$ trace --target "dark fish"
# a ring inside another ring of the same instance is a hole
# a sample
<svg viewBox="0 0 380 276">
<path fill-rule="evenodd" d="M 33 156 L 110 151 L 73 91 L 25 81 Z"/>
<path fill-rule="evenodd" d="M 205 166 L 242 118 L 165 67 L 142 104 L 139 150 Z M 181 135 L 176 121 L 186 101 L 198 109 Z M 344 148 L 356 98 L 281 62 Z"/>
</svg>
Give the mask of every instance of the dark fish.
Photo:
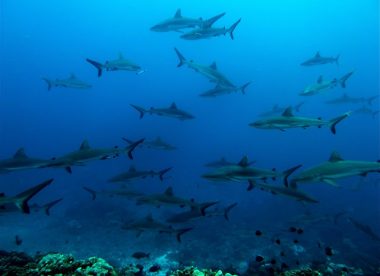
<svg viewBox="0 0 380 276">
<path fill-rule="evenodd" d="M 331 247 L 326 247 L 325 250 L 325 254 L 328 256 L 332 256 L 333 255 L 333 251 Z"/>
<path fill-rule="evenodd" d="M 277 264 L 276 263 L 276 260 L 274 259 L 273 259 L 269 262 L 273 265 Z"/>
<path fill-rule="evenodd" d="M 291 232 L 296 232 L 297 230 L 298 229 L 294 227 L 290 227 L 289 230 Z"/>
<path fill-rule="evenodd" d="M 153 266 L 149 268 L 149 272 L 157 272 L 161 269 L 160 265 L 153 265 Z"/>
<path fill-rule="evenodd" d="M 297 228 L 297 234 L 303 234 L 304 230 L 303 232 L 303 229 L 299 228 L 298 230 Z"/>
<path fill-rule="evenodd" d="M 281 251 L 280 254 L 282 257 L 285 257 L 285 252 L 283 251 Z"/>
<path fill-rule="evenodd" d="M 255 233 L 256 236 L 261 236 L 262 234 L 263 233 L 259 230 L 258 229 Z"/>
<path fill-rule="evenodd" d="M 287 269 L 290 267 L 286 264 L 286 263 L 282 263 L 281 265 L 281 269 L 284 269 L 282 270 Z"/>
<path fill-rule="evenodd" d="M 300 242 L 296 239 L 292 241 L 294 242 L 292 243 L 298 244 Z"/>
<path fill-rule="evenodd" d="M 298 259 L 296 262 L 296 265 L 299 265 L 300 263 Z"/>
<path fill-rule="evenodd" d="M 281 243 L 280 239 L 276 239 L 275 242 L 276 244 L 280 245 Z"/>
<path fill-rule="evenodd" d="M 132 254 L 132 257 L 136 259 L 148 258 L 150 257 L 150 253 L 140 252 L 136 252 Z"/>
<path fill-rule="evenodd" d="M 262 262 L 264 259 L 265 258 L 259 255 L 257 256 L 256 257 L 256 262 Z"/>
<path fill-rule="evenodd" d="M 15 237 L 15 243 L 18 247 L 19 246 L 22 244 L 23 240 L 17 235 Z"/>
</svg>

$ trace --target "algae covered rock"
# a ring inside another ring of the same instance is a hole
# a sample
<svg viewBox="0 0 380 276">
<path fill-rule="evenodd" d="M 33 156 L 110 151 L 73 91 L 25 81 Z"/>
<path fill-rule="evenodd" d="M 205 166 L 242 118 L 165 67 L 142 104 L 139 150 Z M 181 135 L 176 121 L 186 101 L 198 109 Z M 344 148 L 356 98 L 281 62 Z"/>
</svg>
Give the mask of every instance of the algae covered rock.
<svg viewBox="0 0 380 276">
<path fill-rule="evenodd" d="M 89 275 L 108 276 L 112 276 L 117 275 L 117 274 L 113 267 L 107 263 L 104 259 L 95 257 L 91 257 L 86 261 L 78 268 L 75 271 L 75 275 Z"/>
<path fill-rule="evenodd" d="M 229 273 L 224 274 L 221 270 L 214 272 L 215 271 L 205 269 L 201 270 L 195 267 L 186 267 L 186 268 L 172 272 L 168 275 L 173 276 L 236 276 Z"/>
<path fill-rule="evenodd" d="M 320 272 L 316 270 L 314 270 L 310 268 L 301 268 L 299 269 L 294 269 L 283 272 L 279 275 L 284 276 L 321 276 L 324 275 Z"/>
</svg>

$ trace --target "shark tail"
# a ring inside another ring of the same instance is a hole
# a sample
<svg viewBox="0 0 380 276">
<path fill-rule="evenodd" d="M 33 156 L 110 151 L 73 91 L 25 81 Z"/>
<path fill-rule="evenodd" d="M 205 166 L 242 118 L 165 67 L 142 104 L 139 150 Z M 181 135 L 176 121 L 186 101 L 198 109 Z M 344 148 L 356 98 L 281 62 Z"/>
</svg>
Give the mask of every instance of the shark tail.
<svg viewBox="0 0 380 276">
<path fill-rule="evenodd" d="M 245 94 L 245 91 L 247 87 L 251 84 L 251 82 L 247 82 L 247 83 L 241 86 L 240 89 L 243 94 Z"/>
<path fill-rule="evenodd" d="M 298 165 L 296 166 L 291 168 L 284 171 L 283 173 L 284 179 L 284 183 L 285 187 L 288 187 L 289 186 L 289 182 L 288 180 L 289 176 L 302 166 L 303 165 Z"/>
<path fill-rule="evenodd" d="M 294 106 L 294 110 L 296 110 L 296 112 L 300 112 L 300 108 L 304 105 L 305 102 L 300 102 L 300 103 Z"/>
<path fill-rule="evenodd" d="M 160 181 L 163 181 L 164 179 L 164 175 L 173 168 L 171 167 L 164 169 L 158 172 Z"/>
<path fill-rule="evenodd" d="M 44 205 L 43 204 L 43 208 L 47 216 L 51 215 L 50 214 L 50 209 L 64 199 L 62 198 L 55 200 Z"/>
<path fill-rule="evenodd" d="M 47 83 L 48 87 L 48 91 L 50 91 L 53 86 L 53 81 L 51 80 L 46 78 L 42 78 L 42 80 L 43 80 Z"/>
<path fill-rule="evenodd" d="M 24 213 L 29 214 L 30 212 L 30 208 L 28 204 L 29 200 L 33 197 L 43 189 L 53 182 L 54 179 L 50 179 L 48 180 L 43 182 L 15 196 L 15 205 Z"/>
<path fill-rule="evenodd" d="M 339 53 L 335 59 L 335 63 L 337 64 L 338 67 L 339 65 L 339 61 L 340 55 Z"/>
<path fill-rule="evenodd" d="M 174 48 L 175 51 L 178 57 L 179 61 L 178 65 L 176 66 L 179 67 L 180 67 L 186 63 L 186 61 L 185 57 L 181 54 L 177 48 Z"/>
<path fill-rule="evenodd" d="M 343 76 L 339 79 L 339 84 L 340 84 L 342 88 L 346 88 L 346 81 L 353 75 L 354 71 L 352 71 Z"/>
<path fill-rule="evenodd" d="M 93 66 L 97 68 L 98 72 L 98 77 L 101 77 L 102 73 L 103 65 L 100 63 L 90 59 L 86 59 L 86 61 L 93 65 Z"/>
<path fill-rule="evenodd" d="M 181 236 L 186 233 L 193 229 L 194 228 L 185 228 L 177 230 L 176 237 L 177 240 L 180 244 L 181 242 Z"/>
<path fill-rule="evenodd" d="M 97 192 L 94 190 L 84 186 L 83 189 L 91 194 L 92 200 L 95 200 L 96 198 Z"/>
<path fill-rule="evenodd" d="M 228 222 L 229 220 L 229 213 L 233 208 L 237 206 L 238 203 L 234 203 L 228 206 L 224 209 L 224 217 Z"/>
<path fill-rule="evenodd" d="M 202 203 L 201 206 L 200 210 L 203 217 L 204 216 L 206 215 L 206 209 L 207 209 L 212 206 L 213 206 L 219 202 L 205 202 L 207 203 Z"/>
<path fill-rule="evenodd" d="M 122 140 L 128 143 L 129 144 L 133 144 L 133 141 L 128 139 L 124 137 L 122 137 Z"/>
<path fill-rule="evenodd" d="M 331 132 L 335 135 L 336 133 L 336 125 L 346 118 L 349 117 L 350 113 L 351 112 L 348 112 L 344 114 L 330 120 L 329 123 Z"/>
<path fill-rule="evenodd" d="M 238 24 L 241 22 L 241 18 L 231 26 L 228 30 L 228 31 L 230 34 L 231 39 L 234 40 L 234 36 L 233 33 Z"/>
<path fill-rule="evenodd" d="M 141 120 L 147 111 L 146 109 L 145 111 L 145 109 L 141 107 L 136 105 L 130 104 L 133 108 L 134 108 L 140 113 L 140 117 L 139 117 Z"/>
<path fill-rule="evenodd" d="M 137 147 L 144 142 L 145 138 L 143 138 L 135 142 L 133 142 L 129 145 L 126 148 L 127 154 L 129 158 L 129 159 L 133 160 L 133 152 L 136 148 Z"/>
</svg>

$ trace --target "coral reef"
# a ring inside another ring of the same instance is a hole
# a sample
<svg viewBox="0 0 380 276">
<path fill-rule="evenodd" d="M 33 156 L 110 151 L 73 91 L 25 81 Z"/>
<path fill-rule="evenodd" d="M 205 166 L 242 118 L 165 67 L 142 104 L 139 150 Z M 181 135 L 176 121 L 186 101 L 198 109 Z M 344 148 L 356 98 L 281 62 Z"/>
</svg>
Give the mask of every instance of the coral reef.
<svg viewBox="0 0 380 276">
<path fill-rule="evenodd" d="M 211 270 L 203 269 L 205 270 L 199 270 L 198 268 L 194 267 L 186 267 L 186 268 L 179 270 L 177 270 L 169 274 L 171 276 L 237 276 L 229 273 L 223 274 L 224 273 L 220 270 L 216 272 L 215 272 Z"/>
</svg>

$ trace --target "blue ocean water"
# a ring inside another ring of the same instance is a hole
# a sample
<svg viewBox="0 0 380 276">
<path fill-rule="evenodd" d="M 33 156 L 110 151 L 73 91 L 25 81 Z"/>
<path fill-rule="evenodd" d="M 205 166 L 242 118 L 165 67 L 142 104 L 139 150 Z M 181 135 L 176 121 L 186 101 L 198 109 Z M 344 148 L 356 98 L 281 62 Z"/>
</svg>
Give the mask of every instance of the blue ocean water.
<svg viewBox="0 0 380 276">
<path fill-rule="evenodd" d="M 46 216 L 41 212 L 28 215 L 20 213 L 6 213 L 0 217 L 0 249 L 33 252 L 61 251 L 81 257 L 100 255 L 122 266 L 132 261 L 130 255 L 137 250 L 151 252 L 153 259 L 168 255 L 170 260 L 181 263 L 194 262 L 200 266 L 237 267 L 242 271 L 257 254 L 270 258 L 279 255 L 280 249 L 272 242 L 276 236 L 284 237 L 283 247 L 292 256 L 284 260 L 292 267 L 296 259 L 304 263 L 327 258 L 316 243 L 332 246 L 336 253 L 328 260 L 353 266 L 379 266 L 380 247 L 378 242 L 353 226 L 348 218 L 355 218 L 380 236 L 379 176 L 351 177 L 339 181 L 340 189 L 321 183 L 302 186 L 302 190 L 318 199 L 319 204 L 303 204 L 294 200 L 254 189 L 248 192 L 245 182 L 213 183 L 200 176 L 211 170 L 203 164 L 224 157 L 236 163 L 244 156 L 256 161 L 254 166 L 282 171 L 299 164 L 303 165 L 300 171 L 328 160 L 332 151 L 338 151 L 344 159 L 374 161 L 380 159 L 379 115 L 354 113 L 337 125 L 337 134 L 333 135 L 327 127 L 285 130 L 266 130 L 249 127 L 249 123 L 259 119 L 260 113 L 270 110 L 274 104 L 286 107 L 304 101 L 299 115 L 327 119 L 361 108 L 361 104 L 329 105 L 324 102 L 348 93 L 351 97 L 370 97 L 379 94 L 379 4 L 377 0 L 317 1 L 181 1 L 48 1 L 2 0 L 0 4 L 1 36 L 0 89 L 0 159 L 9 158 L 22 146 L 30 157 L 50 159 L 78 149 L 83 140 L 87 139 L 92 148 L 126 146 L 122 138 L 151 140 L 159 136 L 179 149 L 168 152 L 137 148 L 132 162 L 125 156 L 109 160 L 90 161 L 84 166 L 73 166 L 71 175 L 61 168 L 32 169 L 0 175 L 0 190 L 8 195 L 16 194 L 49 178 L 54 178 L 54 183 L 32 199 L 40 204 L 59 198 L 65 198 Z M 137 169 L 154 170 L 173 167 L 162 182 L 155 178 L 141 179 L 127 185 L 147 194 L 162 192 L 171 185 L 176 195 L 201 201 L 218 201 L 221 208 L 237 201 L 229 222 L 222 217 L 204 218 L 188 224 L 195 229 L 184 235 L 180 245 L 173 236 L 148 232 L 137 238 L 134 232 L 120 229 L 123 223 L 151 214 L 161 220 L 184 209 L 140 205 L 121 197 L 99 197 L 94 201 L 81 187 L 86 186 L 96 190 L 119 189 L 122 185 L 106 182 L 109 178 L 128 169 L 132 163 Z M 184 16 L 208 18 L 223 12 L 227 14 L 214 25 L 227 28 L 238 19 L 242 19 L 231 40 L 228 35 L 199 41 L 188 41 L 179 38 L 180 32 L 150 32 L 150 27 L 163 20 L 172 17 L 179 7 Z M 178 59 L 174 51 L 176 46 L 187 59 L 203 64 L 210 64 L 215 61 L 219 70 L 237 85 L 252 82 L 244 95 L 239 92 L 214 98 L 201 98 L 199 94 L 214 87 L 213 83 L 185 66 L 177 68 Z M 146 71 L 140 75 L 130 72 L 104 72 L 101 78 L 97 77 L 95 68 L 86 62 L 86 58 L 102 61 L 116 59 L 120 53 L 138 64 Z M 183 121 L 147 114 L 142 120 L 130 104 L 146 107 L 168 107 L 172 103 L 196 116 L 193 120 Z M 321 75 L 326 79 L 338 78 L 354 70 L 346 88 L 336 87 L 321 95 L 303 97 L 298 94 Z M 65 79 L 72 73 L 93 87 L 86 90 L 55 88 L 49 91 L 42 77 Z M 314 56 L 318 50 L 322 56 L 339 56 L 339 65 L 333 64 L 305 67 L 299 64 Z M 287 229 L 290 225 L 305 228 L 298 245 L 294 245 Z M 344 211 L 344 217 L 337 225 L 328 218 Z M 315 221 L 292 223 L 296 218 L 306 214 Z M 378 98 L 368 107 L 377 112 L 380 107 Z M 23 242 L 19 247 L 14 242 L 14 235 L 22 236 Z M 260 239 L 255 236 L 255 230 L 262 230 L 265 236 Z M 282 185 L 281 178 L 268 183 Z"/>
</svg>

